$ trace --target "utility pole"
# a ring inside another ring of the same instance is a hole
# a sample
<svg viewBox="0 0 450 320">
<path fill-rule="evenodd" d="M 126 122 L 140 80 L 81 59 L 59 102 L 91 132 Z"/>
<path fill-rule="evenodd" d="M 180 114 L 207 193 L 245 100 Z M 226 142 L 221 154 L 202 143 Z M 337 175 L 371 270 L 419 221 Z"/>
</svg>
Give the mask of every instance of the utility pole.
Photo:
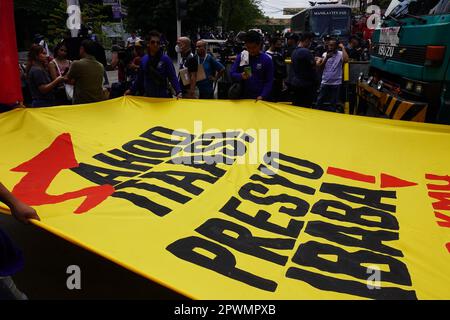
<svg viewBox="0 0 450 320">
<path fill-rule="evenodd" d="M 78 31 L 80 30 L 81 26 L 81 13 L 79 0 L 68 0 L 66 1 L 67 5 L 67 13 L 69 16 L 66 23 L 67 27 L 71 32 L 72 39 L 73 38 L 78 36 Z"/>
<path fill-rule="evenodd" d="M 177 36 L 176 34 L 177 40 L 181 37 L 181 24 L 180 7 L 180 1 L 178 0 L 176 0 L 176 7 L 177 25 Z M 178 65 L 181 61 L 181 55 L 178 51 L 177 55 L 177 59 Z"/>
<path fill-rule="evenodd" d="M 125 42 L 126 40 L 124 34 L 124 27 L 122 13 L 122 7 L 121 0 L 119 0 L 120 15 L 120 19 L 121 33 L 122 42 Z"/>
<path fill-rule="evenodd" d="M 219 13 L 220 28 L 220 32 L 223 33 L 224 26 L 223 17 L 223 0 L 220 0 Z"/>
<path fill-rule="evenodd" d="M 177 21 L 177 40 L 182 34 L 182 27 L 181 22 L 182 24 L 182 19 L 187 17 L 188 13 L 188 0 L 176 0 Z M 182 61 L 181 60 L 181 55 L 179 52 L 178 57 L 178 62 Z"/>
</svg>

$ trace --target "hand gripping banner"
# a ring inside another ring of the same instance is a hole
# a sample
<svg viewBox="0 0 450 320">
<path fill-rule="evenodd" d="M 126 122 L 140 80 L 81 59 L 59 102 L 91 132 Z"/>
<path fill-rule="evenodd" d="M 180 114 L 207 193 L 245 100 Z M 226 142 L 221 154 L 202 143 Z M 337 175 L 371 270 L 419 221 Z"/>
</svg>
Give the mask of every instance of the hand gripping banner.
<svg viewBox="0 0 450 320">
<path fill-rule="evenodd" d="M 172 100 L 125 97 L 96 104 L 15 110 L 0 115 L 0 180 L 21 199 L 36 208 L 42 219 L 37 225 L 119 264 L 137 273 L 195 299 L 450 299 L 450 127 L 343 115 L 263 102 L 239 101 Z"/>
</svg>

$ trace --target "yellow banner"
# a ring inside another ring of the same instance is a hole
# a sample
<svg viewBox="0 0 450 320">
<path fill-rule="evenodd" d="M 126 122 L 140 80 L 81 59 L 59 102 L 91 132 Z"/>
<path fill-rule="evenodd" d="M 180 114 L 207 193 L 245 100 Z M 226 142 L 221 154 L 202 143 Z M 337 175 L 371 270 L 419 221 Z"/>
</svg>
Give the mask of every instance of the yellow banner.
<svg viewBox="0 0 450 320">
<path fill-rule="evenodd" d="M 245 101 L 170 100 L 125 97 L 119 99 L 88 105 L 16 110 L 0 115 L 0 179 L 19 198 L 36 208 L 42 220 L 38 225 L 148 278 L 195 299 L 450 299 L 450 127 L 343 115 L 263 102 Z"/>
</svg>

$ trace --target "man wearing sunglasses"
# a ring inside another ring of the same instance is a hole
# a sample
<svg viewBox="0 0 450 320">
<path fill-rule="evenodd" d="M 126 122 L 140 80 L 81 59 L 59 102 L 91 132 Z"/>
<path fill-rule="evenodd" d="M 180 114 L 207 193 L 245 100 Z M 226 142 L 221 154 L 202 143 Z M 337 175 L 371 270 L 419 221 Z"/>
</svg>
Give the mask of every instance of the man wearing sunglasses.
<svg viewBox="0 0 450 320">
<path fill-rule="evenodd" d="M 172 97 L 172 95 L 169 91 L 168 83 L 169 81 L 176 93 L 176 98 L 181 98 L 182 95 L 176 72 L 171 59 L 161 51 L 161 34 L 155 31 L 151 31 L 147 38 L 148 45 L 147 48 L 147 53 L 142 59 L 139 68 L 137 78 L 133 83 L 131 89 L 126 91 L 126 95 L 130 94 L 149 97 L 164 98 Z"/>
</svg>

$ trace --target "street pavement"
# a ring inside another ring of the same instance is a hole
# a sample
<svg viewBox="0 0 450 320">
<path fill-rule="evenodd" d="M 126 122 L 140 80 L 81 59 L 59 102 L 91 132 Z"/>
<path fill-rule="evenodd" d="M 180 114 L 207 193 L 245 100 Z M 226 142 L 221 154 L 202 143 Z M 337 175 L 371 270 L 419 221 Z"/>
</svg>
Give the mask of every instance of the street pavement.
<svg viewBox="0 0 450 320">
<path fill-rule="evenodd" d="M 186 299 L 185 297 L 119 266 L 108 260 L 58 237 L 33 225 L 22 225 L 10 216 L 0 214 L 0 226 L 23 251 L 25 259 L 25 268 L 13 277 L 18 288 L 22 291 L 32 300 L 57 300 L 64 299 L 73 300 L 77 299 L 88 300 L 95 299 L 148 300 L 171 299 L 175 300 Z M 78 265 L 81 270 L 81 290 L 69 290 L 66 283 L 69 276 L 66 269 L 72 265 Z M 154 263 L 158 263 L 156 256 Z"/>
</svg>

